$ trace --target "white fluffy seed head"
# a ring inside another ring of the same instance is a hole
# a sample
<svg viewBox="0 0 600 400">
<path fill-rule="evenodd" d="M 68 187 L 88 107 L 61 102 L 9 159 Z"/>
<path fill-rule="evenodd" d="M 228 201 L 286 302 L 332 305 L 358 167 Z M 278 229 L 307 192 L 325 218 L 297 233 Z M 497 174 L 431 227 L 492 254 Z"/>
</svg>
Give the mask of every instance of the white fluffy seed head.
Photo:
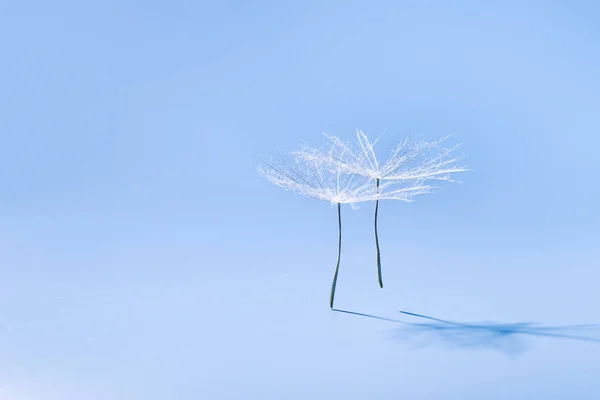
<svg viewBox="0 0 600 400">
<path fill-rule="evenodd" d="M 383 161 L 378 159 L 374 147 L 379 138 L 371 142 L 363 132 L 358 130 L 355 144 L 343 141 L 333 135 L 325 134 L 331 144 L 331 149 L 326 152 L 307 146 L 294 153 L 296 157 L 307 162 L 312 162 L 331 169 L 360 176 L 374 180 L 380 180 L 383 184 L 380 188 L 381 193 L 378 199 L 396 199 L 405 200 L 405 193 L 409 198 L 415 195 L 430 192 L 434 187 L 426 183 L 432 181 L 447 181 L 456 182 L 451 175 L 468 170 L 464 167 L 457 164 L 459 157 L 455 157 L 451 154 L 458 146 L 450 148 L 444 148 L 439 145 L 449 137 L 443 138 L 435 142 L 428 142 L 417 140 L 410 141 L 406 139 L 400 143 L 387 160 Z"/>
</svg>

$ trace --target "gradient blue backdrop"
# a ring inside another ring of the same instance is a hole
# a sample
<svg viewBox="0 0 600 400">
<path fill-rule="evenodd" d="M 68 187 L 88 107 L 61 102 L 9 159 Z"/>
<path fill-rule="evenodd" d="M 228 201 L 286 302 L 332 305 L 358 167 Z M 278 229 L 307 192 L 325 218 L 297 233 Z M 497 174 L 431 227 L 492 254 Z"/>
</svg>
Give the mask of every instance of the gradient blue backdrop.
<svg viewBox="0 0 600 400">
<path fill-rule="evenodd" d="M 302 143 L 323 144 L 322 131 L 350 138 L 357 127 L 374 136 L 386 130 L 379 149 L 385 152 L 401 138 L 420 133 L 430 140 L 452 133 L 473 172 L 462 175 L 462 182 L 408 204 L 387 202 L 380 206 L 380 232 L 385 289 L 377 288 L 372 229 L 372 205 L 343 209 L 344 243 L 336 306 L 349 310 L 396 318 L 400 309 L 461 321 L 533 321 L 551 324 L 600 323 L 599 210 L 600 7 L 594 1 L 374 1 L 115 1 L 0 1 L 0 396 L 1 400 L 141 399 L 597 399 L 599 395 L 600 344 L 544 339 L 529 339 L 527 350 L 515 357 L 489 348 L 461 349 L 434 341 L 420 347 L 391 337 L 395 324 L 330 312 L 327 301 L 336 255 L 337 233 L 335 206 L 287 193 L 256 176 L 258 158 Z"/>
</svg>

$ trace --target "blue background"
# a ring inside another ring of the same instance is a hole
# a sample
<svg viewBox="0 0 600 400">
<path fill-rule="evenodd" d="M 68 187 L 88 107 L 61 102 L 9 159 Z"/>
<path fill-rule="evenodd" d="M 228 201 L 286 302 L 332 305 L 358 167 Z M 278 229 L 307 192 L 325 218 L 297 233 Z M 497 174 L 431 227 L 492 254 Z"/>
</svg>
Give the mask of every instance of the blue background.
<svg viewBox="0 0 600 400">
<path fill-rule="evenodd" d="M 523 338 L 523 352 L 507 354 L 499 348 L 452 346 L 437 338 L 419 344 L 394 334 L 397 324 L 329 311 L 328 294 L 336 256 L 337 222 L 335 206 L 282 191 L 256 174 L 258 158 L 308 143 L 322 145 L 324 131 L 350 139 L 358 127 L 373 136 L 386 131 L 378 147 L 384 154 L 401 139 L 418 133 L 431 140 L 450 134 L 473 171 L 461 175 L 462 184 L 452 184 L 413 203 L 383 202 L 378 213 L 385 289 L 377 288 L 371 204 L 343 208 L 343 252 L 336 307 L 399 319 L 398 309 L 460 321 L 540 322 L 547 324 L 600 323 L 599 210 L 600 7 L 592 1 L 373 1 L 289 1 L 8 1 L 0 2 L 0 398 L 5 399 L 359 399 L 598 399 L 600 368 L 600 344 L 535 337 Z"/>
</svg>

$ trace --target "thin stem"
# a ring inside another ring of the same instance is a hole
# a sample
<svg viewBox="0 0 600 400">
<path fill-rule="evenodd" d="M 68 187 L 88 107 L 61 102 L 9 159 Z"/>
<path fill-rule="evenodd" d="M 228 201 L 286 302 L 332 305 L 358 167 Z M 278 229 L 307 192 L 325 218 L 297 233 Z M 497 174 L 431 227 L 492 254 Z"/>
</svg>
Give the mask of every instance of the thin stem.
<svg viewBox="0 0 600 400">
<path fill-rule="evenodd" d="M 377 265 L 378 281 L 381 289 L 382 287 L 383 289 L 382 274 L 381 268 L 380 251 L 378 237 L 377 225 L 378 219 L 378 199 L 376 199 L 376 203 L 374 221 L 375 240 L 376 248 L 376 261 Z M 376 193 L 378 193 L 379 183 L 380 179 L 376 179 Z"/>
<path fill-rule="evenodd" d="M 342 241 L 341 234 L 341 207 L 340 203 L 337 203 L 338 219 L 338 254 L 336 267 L 331 288 L 330 297 L 330 308 L 334 309 L 333 308 L 335 293 L 338 275 L 340 263 L 341 249 L 341 239 Z"/>
</svg>

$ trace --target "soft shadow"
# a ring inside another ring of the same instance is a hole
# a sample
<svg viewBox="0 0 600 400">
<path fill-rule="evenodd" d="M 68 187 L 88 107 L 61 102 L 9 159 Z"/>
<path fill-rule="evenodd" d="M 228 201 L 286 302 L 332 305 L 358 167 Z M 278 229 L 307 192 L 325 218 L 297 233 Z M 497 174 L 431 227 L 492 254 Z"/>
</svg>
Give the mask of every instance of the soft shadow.
<svg viewBox="0 0 600 400">
<path fill-rule="evenodd" d="M 545 338 L 593 342 L 600 342 L 600 332 L 596 332 L 596 337 L 589 336 L 589 332 L 600 329 L 600 325 L 578 325 L 544 326 L 533 322 L 511 323 L 495 323 L 491 322 L 471 323 L 462 323 L 404 311 L 400 311 L 401 315 L 417 320 L 413 321 L 387 318 L 374 315 L 338 309 L 332 309 L 337 312 L 395 323 L 399 325 L 394 332 L 393 339 L 416 339 L 420 340 L 419 346 L 424 346 L 434 342 L 462 348 L 485 348 L 497 350 L 510 354 L 519 354 L 527 348 L 525 338 Z"/>
</svg>

